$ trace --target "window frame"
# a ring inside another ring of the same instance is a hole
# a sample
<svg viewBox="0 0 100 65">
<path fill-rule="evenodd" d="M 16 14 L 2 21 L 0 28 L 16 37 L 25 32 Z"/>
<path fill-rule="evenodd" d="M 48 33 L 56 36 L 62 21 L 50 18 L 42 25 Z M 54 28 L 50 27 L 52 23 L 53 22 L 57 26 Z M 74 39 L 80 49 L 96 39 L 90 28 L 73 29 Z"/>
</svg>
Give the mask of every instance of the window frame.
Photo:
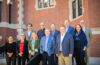
<svg viewBox="0 0 100 65">
<path fill-rule="evenodd" d="M 78 7 L 79 3 L 78 5 L 78 0 L 76 0 L 76 16 L 77 17 L 73 18 L 73 13 L 72 2 L 75 0 L 69 0 L 69 4 L 70 12 L 70 16 L 69 17 L 71 21 L 75 20 L 83 16 L 84 11 L 83 4 L 83 0 L 82 1 L 82 14 L 80 16 L 78 12 L 79 10 L 78 9 L 79 5 Z"/>
<path fill-rule="evenodd" d="M 1 8 L 0 15 L 0 24 L 2 21 L 2 1 L 0 1 L 0 10 Z"/>
<path fill-rule="evenodd" d="M 54 5 L 52 6 L 50 6 L 50 0 L 48 3 L 48 7 L 44 7 L 44 2 L 42 4 L 42 8 L 39 8 L 39 2 L 38 1 L 40 0 L 36 0 L 36 7 L 35 5 L 36 10 L 42 10 L 50 8 L 55 8 L 56 4 L 56 0 L 54 0 Z M 44 1 L 44 0 L 43 0 L 43 1 Z"/>
</svg>

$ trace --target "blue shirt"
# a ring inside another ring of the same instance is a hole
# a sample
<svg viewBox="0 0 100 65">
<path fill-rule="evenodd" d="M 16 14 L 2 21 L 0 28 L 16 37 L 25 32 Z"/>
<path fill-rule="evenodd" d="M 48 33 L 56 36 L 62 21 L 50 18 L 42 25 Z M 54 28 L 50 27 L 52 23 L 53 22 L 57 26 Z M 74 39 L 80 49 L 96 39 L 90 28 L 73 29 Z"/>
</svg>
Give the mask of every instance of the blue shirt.
<svg viewBox="0 0 100 65">
<path fill-rule="evenodd" d="M 55 33 L 55 30 L 53 30 L 52 33 L 53 37 Z"/>
<path fill-rule="evenodd" d="M 68 32 L 69 26 L 66 27 L 66 32 Z"/>
<path fill-rule="evenodd" d="M 45 47 L 44 51 L 48 52 L 47 51 L 47 47 L 48 41 L 49 36 L 47 37 L 46 38 L 45 43 Z"/>
</svg>

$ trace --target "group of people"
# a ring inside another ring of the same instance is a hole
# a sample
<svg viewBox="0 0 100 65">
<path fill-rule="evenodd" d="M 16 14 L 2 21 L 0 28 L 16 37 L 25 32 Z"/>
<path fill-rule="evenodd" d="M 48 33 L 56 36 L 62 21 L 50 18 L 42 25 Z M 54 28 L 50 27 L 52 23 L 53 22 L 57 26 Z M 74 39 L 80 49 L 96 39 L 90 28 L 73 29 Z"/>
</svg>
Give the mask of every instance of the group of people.
<svg viewBox="0 0 100 65">
<path fill-rule="evenodd" d="M 50 29 L 49 28 L 45 28 L 45 24 L 43 23 L 44 22 L 40 23 L 40 29 L 36 34 L 36 31 L 32 30 L 32 24 L 28 24 L 27 27 L 27 31 L 25 33 L 21 33 L 20 36 L 20 40 L 18 42 L 14 42 L 13 39 L 13 37 L 11 36 L 8 37 L 8 40 L 4 47 L 5 53 L 6 55 L 7 65 L 16 65 L 16 57 L 18 62 L 17 64 L 20 65 L 25 65 L 27 63 L 29 65 L 39 65 L 40 63 L 40 61 L 42 61 L 42 65 L 74 65 L 74 61 L 76 61 L 76 65 L 89 65 L 88 56 L 89 58 L 90 45 L 90 41 L 92 37 L 91 29 L 86 27 L 85 25 L 85 21 L 83 20 L 81 20 L 79 24 L 78 24 L 74 27 L 71 26 L 69 21 L 67 20 L 65 20 L 63 26 L 60 26 L 60 30 L 59 31 L 56 29 L 56 25 L 55 24 L 51 24 Z"/>
</svg>

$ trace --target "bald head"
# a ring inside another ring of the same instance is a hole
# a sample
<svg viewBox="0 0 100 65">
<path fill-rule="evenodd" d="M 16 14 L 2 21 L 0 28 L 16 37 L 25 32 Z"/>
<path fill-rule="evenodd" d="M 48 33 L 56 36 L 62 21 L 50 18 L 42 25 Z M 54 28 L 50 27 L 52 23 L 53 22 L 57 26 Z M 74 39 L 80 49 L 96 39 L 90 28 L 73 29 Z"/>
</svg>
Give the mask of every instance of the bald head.
<svg viewBox="0 0 100 65">
<path fill-rule="evenodd" d="M 55 24 L 51 24 L 51 29 L 52 31 L 55 30 Z"/>
<path fill-rule="evenodd" d="M 67 19 L 66 21 L 65 19 L 64 24 L 66 27 L 70 25 L 69 21 Z"/>
<path fill-rule="evenodd" d="M 40 24 L 40 28 L 43 29 L 44 29 L 45 26 L 44 22 L 41 22 Z"/>
<path fill-rule="evenodd" d="M 85 26 L 85 22 L 86 21 L 82 20 L 81 19 L 80 24 L 83 28 Z"/>
</svg>

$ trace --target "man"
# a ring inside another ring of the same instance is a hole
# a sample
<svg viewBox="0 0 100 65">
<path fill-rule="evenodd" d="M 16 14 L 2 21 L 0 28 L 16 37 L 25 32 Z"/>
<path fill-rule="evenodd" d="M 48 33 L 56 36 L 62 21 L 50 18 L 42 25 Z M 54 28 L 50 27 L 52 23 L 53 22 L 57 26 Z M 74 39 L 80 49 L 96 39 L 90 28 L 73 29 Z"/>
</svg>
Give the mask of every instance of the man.
<svg viewBox="0 0 100 65">
<path fill-rule="evenodd" d="M 27 26 L 27 31 L 25 33 L 25 37 L 28 42 L 31 38 L 31 36 L 32 32 L 36 32 L 33 30 L 32 29 L 33 25 L 29 23 Z M 27 57 L 27 63 L 29 60 L 28 55 Z"/>
<path fill-rule="evenodd" d="M 58 56 L 59 65 L 72 65 L 72 58 L 74 47 L 74 43 L 72 35 L 70 33 L 66 32 L 66 30 L 65 26 L 61 26 L 60 29 L 60 33 L 57 37 L 56 44 L 56 56 Z"/>
<path fill-rule="evenodd" d="M 40 24 L 40 29 L 37 33 L 39 39 L 41 40 L 42 37 L 45 36 L 45 25 L 42 21 Z"/>
<path fill-rule="evenodd" d="M 74 29 L 71 25 L 70 27 L 70 23 L 67 19 L 66 21 L 65 19 L 64 24 L 66 28 L 66 32 L 72 33 L 71 34 L 73 37 L 74 35 Z M 74 65 L 74 58 L 72 56 L 72 65 Z"/>
<path fill-rule="evenodd" d="M 66 28 L 66 32 L 68 32 L 72 34 L 73 36 L 74 34 L 74 29 L 71 25 L 70 27 L 70 23 L 67 19 L 66 21 L 65 19 L 64 24 Z"/>
<path fill-rule="evenodd" d="M 55 29 L 55 24 L 51 24 L 51 30 L 50 34 L 55 37 L 55 40 L 57 36 L 60 32 L 59 31 Z"/>
<path fill-rule="evenodd" d="M 92 36 L 92 34 L 91 29 L 86 27 L 85 25 L 85 21 L 83 20 L 81 20 L 80 23 L 81 27 L 82 25 L 83 30 L 85 33 L 87 38 L 88 44 L 87 44 L 86 57 L 86 61 L 87 65 L 89 65 L 89 60 L 88 56 L 89 58 L 90 48 L 90 43 Z"/>
<path fill-rule="evenodd" d="M 60 33 L 59 31 L 55 29 L 55 24 L 51 24 L 51 33 L 50 33 L 53 37 L 54 35 L 55 41 L 56 42 L 57 35 Z M 54 61 L 55 65 L 58 65 L 58 56 L 57 58 L 54 54 Z"/>
<path fill-rule="evenodd" d="M 27 27 L 27 31 L 25 33 L 26 37 L 26 41 L 27 39 L 29 41 L 31 37 L 31 33 L 36 31 L 32 30 L 32 24 L 28 24 Z"/>
<path fill-rule="evenodd" d="M 48 61 L 48 65 L 54 65 L 54 55 L 55 45 L 55 41 L 54 37 L 50 35 L 50 30 L 49 29 L 45 29 L 45 35 L 46 36 L 42 37 L 40 44 L 40 52 L 42 55 L 42 57 L 43 65 L 47 65 L 47 61 Z"/>
</svg>

